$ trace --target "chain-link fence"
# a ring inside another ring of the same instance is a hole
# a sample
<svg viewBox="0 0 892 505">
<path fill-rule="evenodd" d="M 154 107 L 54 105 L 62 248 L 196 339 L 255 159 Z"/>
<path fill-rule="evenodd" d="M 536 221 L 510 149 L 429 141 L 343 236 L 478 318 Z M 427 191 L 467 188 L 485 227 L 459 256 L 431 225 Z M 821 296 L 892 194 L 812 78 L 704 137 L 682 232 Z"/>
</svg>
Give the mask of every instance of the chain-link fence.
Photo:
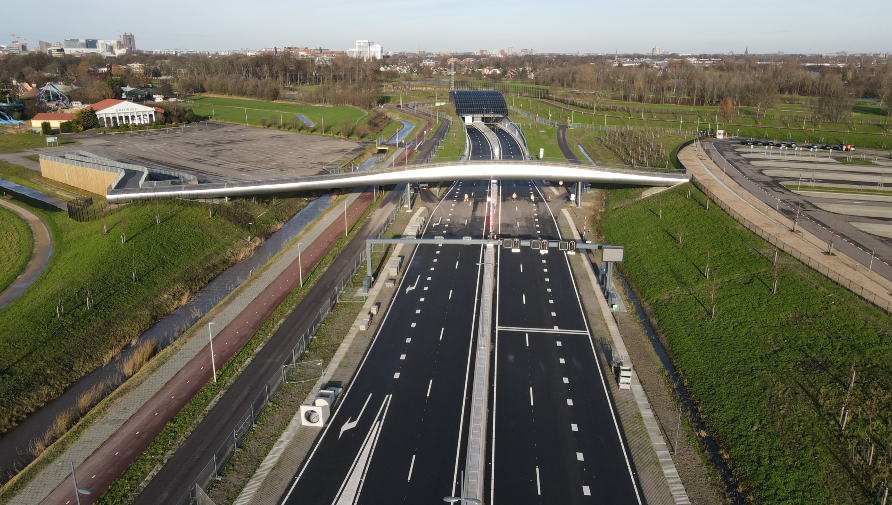
<svg viewBox="0 0 892 505">
<path fill-rule="evenodd" d="M 809 267 L 822 274 L 832 281 L 863 299 L 892 314 L 892 304 L 875 293 L 866 289 L 861 285 L 841 275 L 810 256 L 798 250 L 774 235 L 765 231 L 759 226 L 744 217 L 720 200 L 696 177 L 692 177 L 693 183 L 710 199 L 717 204 L 727 213 L 748 229 L 770 244 L 785 252 Z"/>
<path fill-rule="evenodd" d="M 308 328 L 301 334 L 287 359 L 272 375 L 257 395 L 238 422 L 232 427 L 223 443 L 203 468 L 188 489 L 177 502 L 177 505 L 191 505 L 208 489 L 253 427 L 256 420 L 291 376 L 295 374 L 309 344 L 314 338 L 316 333 L 339 300 L 343 293 L 366 260 L 364 247 L 359 255 L 319 309 Z M 381 238 L 391 224 L 400 209 L 398 204 L 375 234 L 375 238 Z"/>
</svg>

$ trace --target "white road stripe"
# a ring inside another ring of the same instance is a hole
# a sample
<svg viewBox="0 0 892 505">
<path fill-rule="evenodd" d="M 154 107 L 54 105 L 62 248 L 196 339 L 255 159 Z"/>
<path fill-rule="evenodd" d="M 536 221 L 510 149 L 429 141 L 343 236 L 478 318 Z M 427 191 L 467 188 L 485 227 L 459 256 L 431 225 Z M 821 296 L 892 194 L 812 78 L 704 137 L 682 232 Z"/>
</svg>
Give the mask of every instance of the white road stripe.
<svg viewBox="0 0 892 505">
<path fill-rule="evenodd" d="M 541 496 L 541 489 L 540 484 L 539 469 L 537 465 L 536 470 L 536 474 L 537 490 L 537 494 Z"/>
<path fill-rule="evenodd" d="M 444 328 L 441 328 L 441 331 L 439 340 L 442 340 L 444 331 Z"/>
<path fill-rule="evenodd" d="M 525 294 L 521 295 L 523 296 L 523 304 L 527 303 L 525 301 Z"/>
<path fill-rule="evenodd" d="M 528 332 L 525 337 L 526 337 L 526 346 L 529 347 L 529 337 Z"/>
<path fill-rule="evenodd" d="M 451 299 L 453 290 L 450 290 L 448 299 L 452 300 Z"/>
<path fill-rule="evenodd" d="M 427 392 L 426 397 L 429 397 L 432 385 L 432 378 L 429 383 L 429 386 Z"/>
<path fill-rule="evenodd" d="M 414 467 L 415 455 L 413 454 L 411 462 L 408 476 L 407 481 L 409 481 L 411 480 L 412 472 Z"/>
<path fill-rule="evenodd" d="M 534 404 L 533 399 L 533 391 L 531 386 L 530 388 L 530 398 L 531 406 L 535 405 Z"/>
<path fill-rule="evenodd" d="M 584 458 L 583 453 L 579 452 L 577 452 L 576 455 L 577 460 L 580 461 L 584 461 Z"/>
</svg>

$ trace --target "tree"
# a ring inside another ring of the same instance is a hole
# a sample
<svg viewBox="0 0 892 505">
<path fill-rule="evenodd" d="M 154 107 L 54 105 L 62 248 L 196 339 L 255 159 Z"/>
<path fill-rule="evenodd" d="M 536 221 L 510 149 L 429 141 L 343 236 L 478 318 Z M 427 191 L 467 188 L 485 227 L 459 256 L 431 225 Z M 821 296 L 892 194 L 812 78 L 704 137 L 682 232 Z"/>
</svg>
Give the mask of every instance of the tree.
<svg viewBox="0 0 892 505">
<path fill-rule="evenodd" d="M 184 115 L 183 120 L 187 123 L 192 123 L 196 121 L 197 121 L 197 117 L 195 113 L 192 109 L 189 109 Z"/>
<path fill-rule="evenodd" d="M 158 93 L 164 96 L 164 97 L 168 97 L 172 96 L 174 92 L 172 87 L 170 83 L 165 80 L 159 85 L 158 89 Z"/>
<path fill-rule="evenodd" d="M 25 76 L 24 72 L 20 70 L 17 74 L 16 77 L 16 81 L 19 82 L 25 82 Z"/>
<path fill-rule="evenodd" d="M 52 134 L 52 129 L 50 124 L 48 121 L 44 121 L 42 122 L 41 123 L 41 133 L 44 135 L 48 135 Z"/>
<path fill-rule="evenodd" d="M 728 98 L 721 100 L 718 110 L 719 115 L 725 117 L 729 117 L 733 113 L 734 109 L 732 100 Z"/>
<path fill-rule="evenodd" d="M 77 112 L 74 122 L 85 130 L 95 128 L 99 125 L 96 113 L 91 107 L 85 107 Z"/>
</svg>

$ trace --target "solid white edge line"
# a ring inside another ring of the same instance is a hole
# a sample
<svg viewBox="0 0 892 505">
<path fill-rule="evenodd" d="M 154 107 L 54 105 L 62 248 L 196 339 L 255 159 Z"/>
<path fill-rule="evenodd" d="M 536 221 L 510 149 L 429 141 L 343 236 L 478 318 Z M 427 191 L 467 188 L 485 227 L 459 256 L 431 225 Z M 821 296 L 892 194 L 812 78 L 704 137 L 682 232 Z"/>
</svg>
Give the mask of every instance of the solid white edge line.
<svg viewBox="0 0 892 505">
<path fill-rule="evenodd" d="M 456 481 L 458 477 L 458 467 L 459 459 L 462 443 L 462 435 L 464 424 L 465 411 L 467 400 L 467 390 L 471 368 L 470 367 L 475 333 L 474 328 L 476 323 L 477 307 L 479 300 L 480 281 L 482 274 L 483 253 L 484 248 L 481 244 L 478 262 L 477 284 L 475 290 L 475 296 L 474 311 L 472 319 L 470 339 L 469 338 L 468 357 L 465 381 L 463 392 L 463 397 L 458 440 L 457 444 L 456 455 L 451 495 L 455 496 Z M 482 235 L 485 237 L 485 218 L 484 221 L 484 227 Z"/>
<path fill-rule="evenodd" d="M 379 325 L 375 335 L 368 348 L 359 366 L 353 375 L 353 379 L 345 392 L 339 404 L 342 405 L 355 385 L 365 363 L 371 353 L 371 351 L 381 333 L 381 330 L 390 313 L 396 299 L 399 295 L 406 278 L 405 274 L 403 277 L 385 314 Z M 339 407 L 332 416 L 323 431 L 318 438 L 311 452 L 306 459 L 299 473 L 294 477 L 294 481 L 287 493 L 280 503 L 284 504 L 288 500 L 290 496 L 316 452 L 321 442 L 334 422 L 341 410 Z M 419 248 L 416 247 L 406 267 L 406 271 L 413 262 Z M 440 201 L 435 209 L 435 211 L 444 200 L 445 196 Z M 425 234 L 430 223 L 429 220 L 425 227 Z M 397 199 L 397 206 L 401 206 L 401 201 Z M 445 193 L 447 195 L 453 190 L 451 189 Z"/>
<path fill-rule="evenodd" d="M 628 450 L 623 440 L 621 430 L 615 414 L 613 404 L 604 376 L 600 361 L 597 354 L 591 334 L 589 334 L 590 345 L 596 362 L 599 373 L 616 431 L 623 453 L 626 464 L 639 505 L 641 505 L 642 501 L 631 465 Z M 569 256 L 564 254 L 565 261 L 567 266 L 580 309 L 587 331 L 591 332 L 588 319 L 579 294 L 579 290 L 571 267 L 569 263 Z M 557 227 L 557 224 L 554 215 L 549 207 L 549 211 Z M 573 222 L 568 224 L 573 227 Z M 558 233 L 560 237 L 560 232 L 558 227 Z"/>
<path fill-rule="evenodd" d="M 540 497 L 541 495 L 540 477 L 539 472 L 539 467 L 537 466 L 535 470 L 536 470 L 536 477 L 537 489 L 537 493 Z"/>
</svg>

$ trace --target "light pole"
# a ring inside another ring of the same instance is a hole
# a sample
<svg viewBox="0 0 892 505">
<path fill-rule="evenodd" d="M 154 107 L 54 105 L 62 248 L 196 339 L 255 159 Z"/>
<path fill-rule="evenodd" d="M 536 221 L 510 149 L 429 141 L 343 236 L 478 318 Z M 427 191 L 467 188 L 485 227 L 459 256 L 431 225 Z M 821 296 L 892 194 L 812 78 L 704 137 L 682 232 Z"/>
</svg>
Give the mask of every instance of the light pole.
<svg viewBox="0 0 892 505">
<path fill-rule="evenodd" d="M 297 245 L 298 249 L 298 253 L 299 259 L 298 257 L 299 269 L 299 276 L 300 286 L 302 289 L 302 272 L 301 253 L 301 249 L 302 243 L 299 242 Z"/>
<path fill-rule="evenodd" d="M 88 495 L 92 495 L 92 490 L 84 488 L 78 488 L 77 484 L 74 466 L 72 461 L 70 461 L 73 483 L 74 483 L 76 500 L 78 505 L 80 505 L 79 495 L 81 494 Z"/>
<path fill-rule="evenodd" d="M 213 339 L 212 335 L 211 326 L 215 322 L 208 322 L 209 334 L 209 342 L 212 361 L 212 368 L 213 378 L 215 383 L 217 382 L 216 377 L 215 367 L 215 363 L 213 347 Z"/>
</svg>

